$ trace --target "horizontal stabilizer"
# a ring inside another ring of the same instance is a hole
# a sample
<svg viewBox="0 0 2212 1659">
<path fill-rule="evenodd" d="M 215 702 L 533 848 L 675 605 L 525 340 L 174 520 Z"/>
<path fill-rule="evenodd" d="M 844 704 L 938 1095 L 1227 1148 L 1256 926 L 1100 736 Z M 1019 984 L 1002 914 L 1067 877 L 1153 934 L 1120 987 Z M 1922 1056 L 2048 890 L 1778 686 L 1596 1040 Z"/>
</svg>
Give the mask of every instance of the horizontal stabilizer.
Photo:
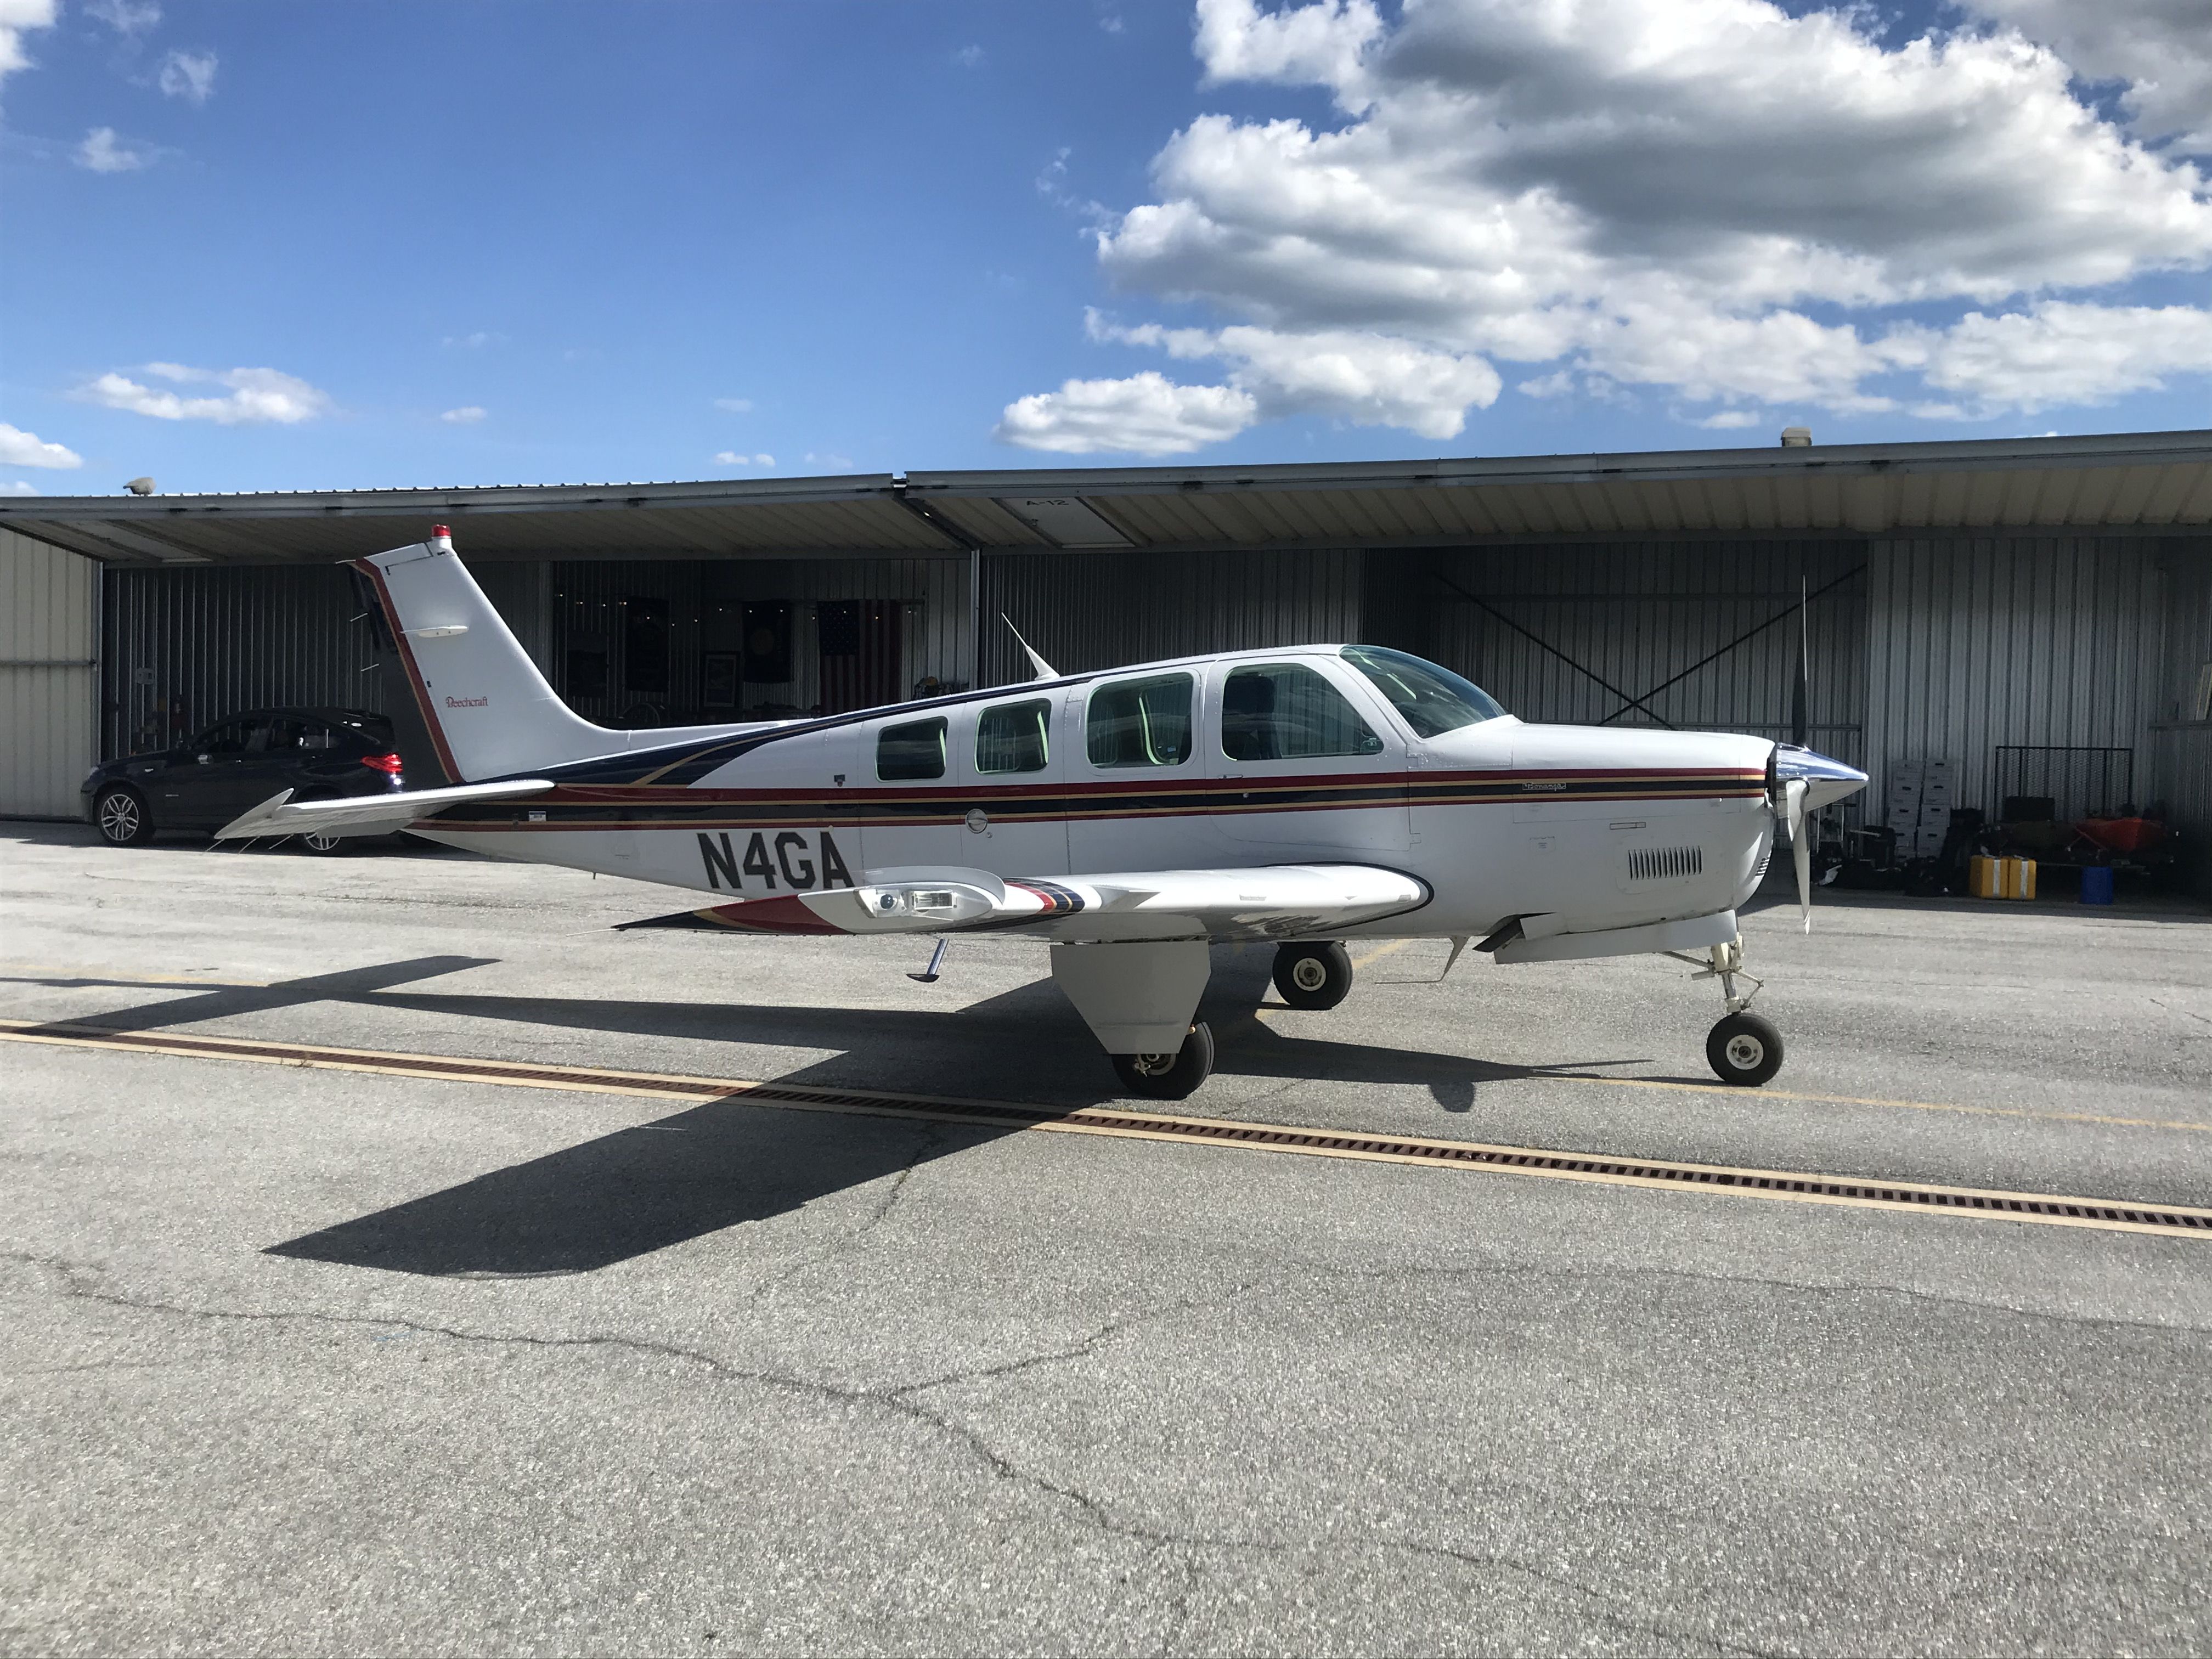
<svg viewBox="0 0 2212 1659">
<path fill-rule="evenodd" d="M 550 780 L 520 780 L 295 803 L 288 788 L 254 807 L 215 832 L 216 839 L 248 839 L 312 833 L 351 836 L 379 835 L 404 829 L 447 806 L 472 802 L 519 798 L 544 793 L 555 787 Z"/>
</svg>

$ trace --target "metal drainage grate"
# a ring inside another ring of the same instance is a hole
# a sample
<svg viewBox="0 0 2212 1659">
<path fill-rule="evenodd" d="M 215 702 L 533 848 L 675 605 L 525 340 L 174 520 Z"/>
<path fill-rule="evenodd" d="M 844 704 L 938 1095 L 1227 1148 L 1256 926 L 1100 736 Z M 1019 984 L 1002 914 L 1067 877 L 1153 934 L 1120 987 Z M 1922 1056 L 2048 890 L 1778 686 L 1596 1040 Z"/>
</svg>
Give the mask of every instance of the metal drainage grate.
<svg viewBox="0 0 2212 1659">
<path fill-rule="evenodd" d="M 805 1085 L 417 1054 L 113 1029 L 87 1024 L 0 1022 L 0 1038 L 477 1082 L 518 1084 L 708 1102 L 723 1098 L 878 1115 L 1109 1134 L 1322 1156 L 1489 1170 L 1590 1182 L 1696 1188 L 1807 1201 L 1901 1208 L 2179 1235 L 2212 1236 L 2212 1211 L 2059 1196 L 1848 1179 L 1382 1134 L 1313 1129 L 1103 1108 L 1060 1109 L 1018 1103 L 811 1087 Z"/>
</svg>

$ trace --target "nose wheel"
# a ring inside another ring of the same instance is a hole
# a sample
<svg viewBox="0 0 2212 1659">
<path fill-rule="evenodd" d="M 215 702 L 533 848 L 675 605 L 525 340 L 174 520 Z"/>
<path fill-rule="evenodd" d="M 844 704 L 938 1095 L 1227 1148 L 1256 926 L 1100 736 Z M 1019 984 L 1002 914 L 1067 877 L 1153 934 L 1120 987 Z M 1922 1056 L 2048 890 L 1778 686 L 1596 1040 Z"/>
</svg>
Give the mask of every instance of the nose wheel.
<svg viewBox="0 0 2212 1659">
<path fill-rule="evenodd" d="M 1777 1026 L 1759 1014 L 1741 1011 L 1727 1015 L 1712 1027 L 1705 1044 L 1709 1063 L 1722 1083 L 1744 1086 L 1761 1085 L 1778 1073 L 1784 1057 L 1784 1044 Z"/>
<path fill-rule="evenodd" d="M 1701 964 L 1699 958 L 1673 951 L 1665 954 L 1699 968 L 1693 978 L 1717 978 L 1721 981 L 1727 1013 L 1710 1030 L 1705 1046 L 1708 1062 L 1721 1082 L 1734 1086 L 1759 1086 L 1776 1076 L 1784 1060 L 1785 1048 L 1779 1030 L 1766 1018 L 1749 1012 L 1748 1006 L 1763 982 L 1744 970 L 1742 940 L 1739 939 L 1711 946 Z M 1747 981 L 1749 988 L 1739 994 L 1737 981 Z"/>
</svg>

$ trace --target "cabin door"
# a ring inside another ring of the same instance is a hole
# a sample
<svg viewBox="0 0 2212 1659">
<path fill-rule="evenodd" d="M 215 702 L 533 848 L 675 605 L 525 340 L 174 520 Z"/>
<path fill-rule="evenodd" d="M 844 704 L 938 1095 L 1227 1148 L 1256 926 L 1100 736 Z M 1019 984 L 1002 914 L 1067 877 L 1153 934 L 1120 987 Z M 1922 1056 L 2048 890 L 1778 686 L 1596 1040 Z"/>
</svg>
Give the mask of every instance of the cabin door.
<svg viewBox="0 0 2212 1659">
<path fill-rule="evenodd" d="M 1203 749 L 1223 809 L 1217 820 L 1224 841 L 1271 861 L 1366 857 L 1390 864 L 1411 842 L 1405 746 L 1366 689 L 1334 663 L 1301 657 L 1273 662 L 1250 659 L 1215 664 L 1210 673 Z"/>
</svg>

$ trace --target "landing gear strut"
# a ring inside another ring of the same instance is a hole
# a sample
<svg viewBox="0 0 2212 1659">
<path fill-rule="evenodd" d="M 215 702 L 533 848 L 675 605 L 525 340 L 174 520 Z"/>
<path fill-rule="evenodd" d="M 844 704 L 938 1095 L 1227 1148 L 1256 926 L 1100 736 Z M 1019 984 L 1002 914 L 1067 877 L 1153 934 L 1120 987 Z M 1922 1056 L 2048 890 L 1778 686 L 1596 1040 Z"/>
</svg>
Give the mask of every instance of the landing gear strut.
<svg viewBox="0 0 2212 1659">
<path fill-rule="evenodd" d="M 1132 1093 L 1163 1099 L 1182 1099 L 1188 1097 L 1208 1079 L 1214 1066 L 1215 1046 L 1208 1024 L 1201 1021 L 1192 1025 L 1179 1050 L 1173 1054 L 1113 1054 L 1112 1062 L 1124 1086 Z"/>
<path fill-rule="evenodd" d="M 1705 1048 L 1709 1063 L 1723 1084 L 1757 1087 L 1775 1077 L 1784 1062 L 1785 1048 L 1779 1030 L 1763 1016 L 1748 1012 L 1749 1004 L 1764 982 L 1744 970 L 1742 941 L 1740 938 L 1710 947 L 1705 963 L 1693 977 L 1720 979 L 1728 1012 L 1709 1032 Z M 1677 952 L 1666 953 L 1696 966 L 1698 959 Z M 1739 995 L 1736 981 L 1747 981 L 1750 988 Z"/>
<path fill-rule="evenodd" d="M 1354 971 L 1344 945 L 1333 943 L 1285 945 L 1279 948 L 1272 971 L 1273 982 L 1285 1003 L 1293 1008 L 1316 1011 L 1332 1008 L 1342 1001 L 1351 988 Z"/>
</svg>

